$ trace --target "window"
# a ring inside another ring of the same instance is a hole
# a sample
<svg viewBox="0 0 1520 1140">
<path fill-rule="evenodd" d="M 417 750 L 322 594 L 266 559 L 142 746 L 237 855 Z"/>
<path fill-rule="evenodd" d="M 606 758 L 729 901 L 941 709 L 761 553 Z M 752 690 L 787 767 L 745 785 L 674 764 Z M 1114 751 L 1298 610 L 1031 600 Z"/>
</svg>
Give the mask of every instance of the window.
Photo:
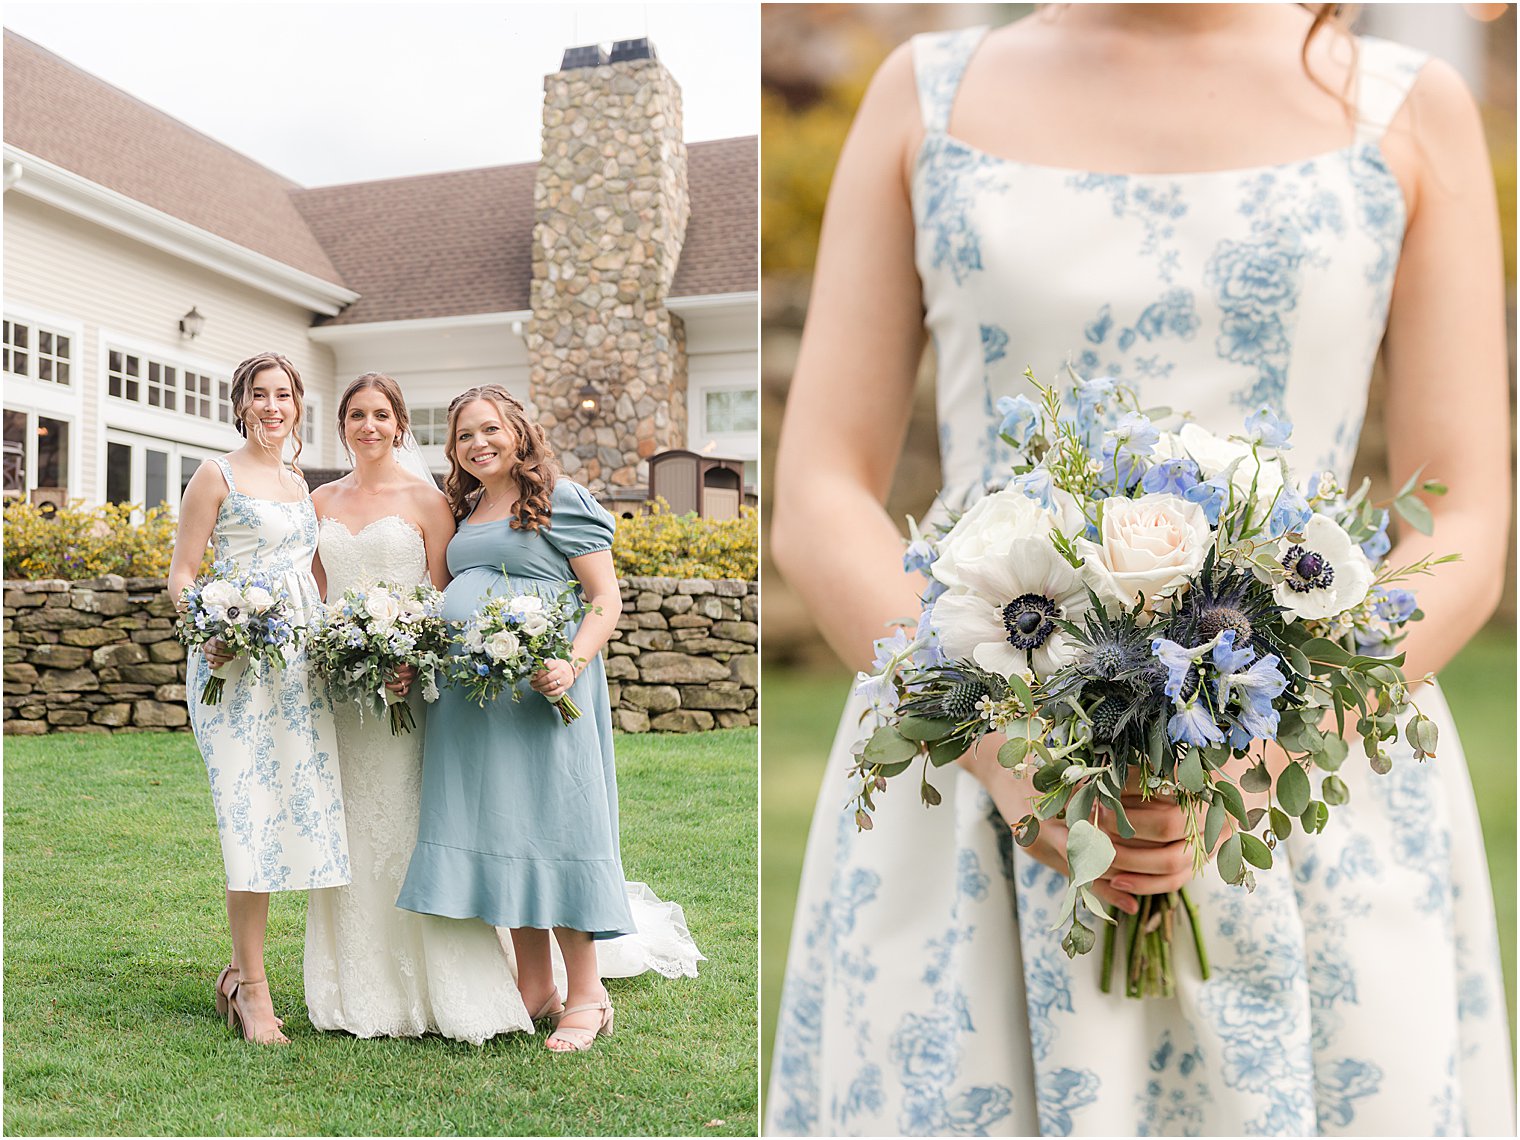
<svg viewBox="0 0 1520 1140">
<path fill-rule="evenodd" d="M 448 407 L 431 407 L 411 410 L 411 430 L 419 446 L 437 445 L 441 446 L 447 443 L 448 427 Z"/>
<path fill-rule="evenodd" d="M 177 509 L 185 489 L 203 460 L 214 455 L 212 451 L 180 444 L 171 441 L 113 431 L 108 435 L 106 453 L 105 500 L 115 503 L 127 503 L 149 508 L 164 505 Z"/>
<path fill-rule="evenodd" d="M 758 431 L 758 391 L 754 389 L 727 389 L 723 390 L 709 390 L 704 395 L 705 434 L 750 433 Z"/>
<path fill-rule="evenodd" d="M 13 409 L 4 409 L 4 494 L 8 497 L 24 497 L 37 488 L 69 488 L 70 467 L 71 425 L 69 421 Z"/>
<path fill-rule="evenodd" d="M 66 387 L 71 385 L 72 337 L 35 324 L 6 318 L 3 322 L 3 335 L 0 339 L 0 366 L 5 372 Z"/>
<path fill-rule="evenodd" d="M 226 424 L 231 422 L 230 381 L 214 377 L 126 350 L 111 348 L 107 354 L 107 391 L 111 397 L 201 419 Z"/>
</svg>

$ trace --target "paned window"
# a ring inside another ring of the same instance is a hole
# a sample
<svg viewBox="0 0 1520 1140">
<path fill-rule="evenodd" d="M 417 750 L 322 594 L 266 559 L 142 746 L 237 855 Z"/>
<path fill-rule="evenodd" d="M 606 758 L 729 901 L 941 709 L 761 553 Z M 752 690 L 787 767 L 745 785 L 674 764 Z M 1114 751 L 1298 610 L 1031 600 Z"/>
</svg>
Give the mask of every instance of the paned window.
<svg viewBox="0 0 1520 1140">
<path fill-rule="evenodd" d="M 3 334 L 0 338 L 0 369 L 11 374 L 64 386 L 71 385 L 73 337 L 29 322 L 5 318 L 3 322 Z"/>
</svg>

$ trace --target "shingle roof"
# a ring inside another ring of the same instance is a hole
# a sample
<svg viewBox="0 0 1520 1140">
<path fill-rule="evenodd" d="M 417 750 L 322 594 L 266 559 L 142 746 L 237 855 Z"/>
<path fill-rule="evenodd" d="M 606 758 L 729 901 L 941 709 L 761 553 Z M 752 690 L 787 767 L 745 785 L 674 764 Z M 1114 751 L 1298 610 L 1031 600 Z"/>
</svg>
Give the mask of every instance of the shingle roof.
<svg viewBox="0 0 1520 1140">
<path fill-rule="evenodd" d="M 360 299 L 325 324 L 348 324 L 529 309 L 535 163 L 306 189 L 7 30 L 4 43 L 5 141 L 47 161 L 250 249 L 360 293 Z M 758 144 L 751 136 L 687 144 L 691 216 L 671 295 L 678 297 L 755 291 L 758 287 L 757 238 Z"/>
<path fill-rule="evenodd" d="M 293 182 L 80 69 L 10 30 L 4 32 L 4 137 L 7 142 L 31 154 L 188 223 L 329 282 L 345 284 L 290 199 Z"/>
<path fill-rule="evenodd" d="M 323 323 L 336 325 L 529 309 L 530 303 L 534 163 L 294 191 L 293 200 L 347 282 L 362 298 Z M 688 178 L 692 214 L 671 295 L 686 296 L 754 291 L 757 287 L 757 141 L 753 136 L 688 144 Z"/>
</svg>

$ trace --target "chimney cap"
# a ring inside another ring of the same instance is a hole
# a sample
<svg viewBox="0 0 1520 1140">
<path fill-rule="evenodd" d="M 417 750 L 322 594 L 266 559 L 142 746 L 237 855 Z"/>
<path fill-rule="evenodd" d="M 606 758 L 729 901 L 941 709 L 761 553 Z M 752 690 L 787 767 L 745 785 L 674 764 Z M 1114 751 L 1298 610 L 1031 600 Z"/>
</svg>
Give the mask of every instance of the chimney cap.
<svg viewBox="0 0 1520 1140">
<path fill-rule="evenodd" d="M 592 68 L 605 65 L 609 62 L 608 56 L 599 43 L 566 49 L 563 56 L 560 71 L 566 71 L 585 68 Z"/>
<path fill-rule="evenodd" d="M 656 60 L 657 56 L 654 45 L 647 37 L 616 41 L 612 45 L 610 60 L 612 64 L 640 60 Z"/>
</svg>

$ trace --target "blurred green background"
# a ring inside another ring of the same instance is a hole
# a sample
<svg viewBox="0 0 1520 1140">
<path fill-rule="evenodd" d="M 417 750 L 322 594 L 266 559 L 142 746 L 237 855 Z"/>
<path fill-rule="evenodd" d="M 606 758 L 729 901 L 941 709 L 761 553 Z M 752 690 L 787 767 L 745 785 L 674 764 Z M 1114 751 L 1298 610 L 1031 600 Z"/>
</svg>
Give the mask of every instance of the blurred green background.
<svg viewBox="0 0 1520 1140">
<path fill-rule="evenodd" d="M 838 151 L 869 78 L 890 49 L 916 32 L 981 23 L 1003 24 L 1030 11 L 1031 5 L 925 4 L 766 4 L 762 24 L 762 306 L 763 464 L 770 467 L 807 304 L 817 232 Z M 795 897 L 809 824 L 849 679 L 769 561 L 763 565 L 765 715 L 762 726 L 762 1056 L 767 1072 Z M 1459 726 L 1478 798 L 1496 900 L 1513 1038 L 1515 1022 L 1516 676 L 1513 538 L 1505 599 L 1495 620 L 1441 676 Z M 1396 4 L 1359 6 L 1357 30 L 1420 46 L 1458 66 L 1479 99 L 1488 133 L 1504 230 L 1506 269 L 1510 287 L 1511 437 L 1513 441 L 1515 230 L 1515 8 L 1511 5 Z M 887 506 L 892 517 L 921 516 L 940 479 L 934 418 L 932 358 L 926 355 L 916 392 L 913 418 Z M 1373 477 L 1376 496 L 1387 497 L 1379 377 L 1375 377 L 1356 473 Z M 763 509 L 769 517 L 769 477 L 765 477 Z M 842 775 L 837 773 L 841 806 L 847 796 Z"/>
</svg>

